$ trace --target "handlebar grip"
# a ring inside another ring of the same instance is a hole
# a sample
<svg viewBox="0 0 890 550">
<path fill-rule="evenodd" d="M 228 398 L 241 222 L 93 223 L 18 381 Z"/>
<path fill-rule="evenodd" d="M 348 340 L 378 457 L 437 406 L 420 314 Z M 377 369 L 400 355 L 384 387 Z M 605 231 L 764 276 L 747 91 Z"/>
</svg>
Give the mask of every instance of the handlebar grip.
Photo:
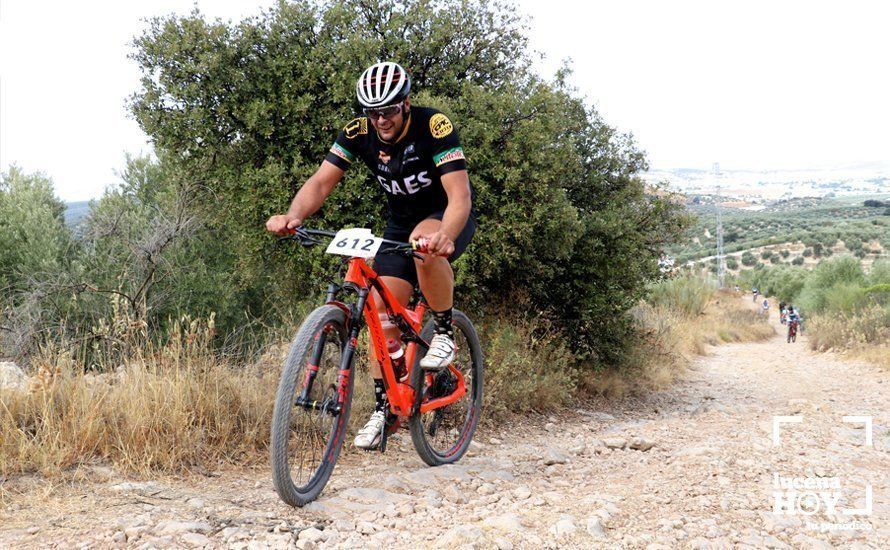
<svg viewBox="0 0 890 550">
<path fill-rule="evenodd" d="M 425 238 L 421 238 L 416 240 L 411 240 L 412 250 L 416 252 L 426 252 L 429 244 L 429 239 Z"/>
</svg>

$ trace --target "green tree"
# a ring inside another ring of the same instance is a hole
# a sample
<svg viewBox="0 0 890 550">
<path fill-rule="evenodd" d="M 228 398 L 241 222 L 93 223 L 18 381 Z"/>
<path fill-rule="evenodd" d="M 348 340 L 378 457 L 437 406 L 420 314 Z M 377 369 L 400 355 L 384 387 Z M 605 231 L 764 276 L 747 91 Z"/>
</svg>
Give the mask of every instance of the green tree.
<svg viewBox="0 0 890 550">
<path fill-rule="evenodd" d="M 54 195 L 51 179 L 40 173 L 27 174 L 13 165 L 6 173 L 0 173 L 0 356 L 19 356 L 34 346 L 35 327 L 42 326 L 49 320 L 59 318 L 58 304 L 44 295 L 31 293 L 32 288 L 44 281 L 54 281 L 60 279 L 67 268 L 73 247 L 71 236 L 64 222 L 64 204 Z"/>
<path fill-rule="evenodd" d="M 14 164 L 6 173 L 0 173 L 0 292 L 10 293 L 26 284 L 28 278 L 48 273 L 58 273 L 63 267 L 71 241 L 69 232 L 64 224 L 64 204 L 54 194 L 52 181 L 42 173 L 26 174 Z"/>
<path fill-rule="evenodd" d="M 824 260 L 818 264 L 806 281 L 801 293 L 800 301 L 804 304 L 807 310 L 813 313 L 821 313 L 827 311 L 850 312 L 859 307 L 866 301 L 864 290 L 866 279 L 859 260 L 850 256 L 841 256 L 828 260 Z"/>
<path fill-rule="evenodd" d="M 567 84 L 567 69 L 549 83 L 533 74 L 524 24 L 509 7 L 486 1 L 372 1 L 340 0 L 320 6 L 306 1 L 282 2 L 266 12 L 235 25 L 205 21 L 197 10 L 188 16 L 157 18 L 137 41 L 134 57 L 143 72 L 142 88 L 132 99 L 132 112 L 161 152 L 177 161 L 202 191 L 198 195 L 208 223 L 234 253 L 238 286 L 265 297 L 265 306 L 316 292 L 334 262 L 318 253 L 269 252 L 271 239 L 262 229 L 267 215 L 282 211 L 303 181 L 314 171 L 341 126 L 355 116 L 354 80 L 367 65 L 381 59 L 398 59 L 414 76 L 415 103 L 441 108 L 457 123 L 468 158 L 481 223 L 471 251 L 456 264 L 460 300 L 480 306 L 521 294 L 531 301 L 529 309 L 557 318 L 580 352 L 614 361 L 620 357 L 629 325 L 624 312 L 644 294 L 647 282 L 658 277 L 657 261 L 666 246 L 679 238 L 689 223 L 681 205 L 646 189 L 638 174 L 647 168 L 644 156 L 629 137 L 609 126 Z M 332 228 L 357 225 L 381 229 L 383 194 L 365 169 L 351 170 L 311 225 Z"/>
</svg>

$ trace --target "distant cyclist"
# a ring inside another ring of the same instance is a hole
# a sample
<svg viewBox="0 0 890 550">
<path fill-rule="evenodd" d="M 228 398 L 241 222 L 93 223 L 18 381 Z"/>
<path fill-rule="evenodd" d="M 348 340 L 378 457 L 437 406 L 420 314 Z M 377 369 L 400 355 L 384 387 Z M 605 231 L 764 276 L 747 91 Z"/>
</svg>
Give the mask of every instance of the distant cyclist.
<svg viewBox="0 0 890 550">
<path fill-rule="evenodd" d="M 762 313 L 766 316 L 768 315 L 769 309 L 769 303 L 768 299 L 764 298 L 761 305 L 762 309 Z"/>
<path fill-rule="evenodd" d="M 787 320 L 789 324 L 793 322 L 798 324 L 797 325 L 799 332 L 803 332 L 802 323 L 803 319 L 798 310 L 791 304 L 788 309 Z"/>
<path fill-rule="evenodd" d="M 757 302 L 759 294 L 757 287 L 753 287 L 752 289 L 753 299 L 754 302 Z"/>
</svg>

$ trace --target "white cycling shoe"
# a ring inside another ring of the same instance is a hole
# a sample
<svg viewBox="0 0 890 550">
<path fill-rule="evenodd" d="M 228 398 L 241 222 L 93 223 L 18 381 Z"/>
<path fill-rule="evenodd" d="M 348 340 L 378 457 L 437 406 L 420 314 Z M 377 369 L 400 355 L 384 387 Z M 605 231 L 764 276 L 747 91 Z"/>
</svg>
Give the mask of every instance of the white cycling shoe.
<svg viewBox="0 0 890 550">
<path fill-rule="evenodd" d="M 386 415 L 385 411 L 375 411 L 371 416 L 368 422 L 359 431 L 354 441 L 354 445 L 359 448 L 368 450 L 377 448 L 381 441 L 385 423 Z"/>
<path fill-rule="evenodd" d="M 424 370 L 441 371 L 450 365 L 454 361 L 456 347 L 454 341 L 446 335 L 442 334 L 435 334 L 430 343 L 430 347 L 424 358 L 420 360 L 420 365 Z"/>
</svg>

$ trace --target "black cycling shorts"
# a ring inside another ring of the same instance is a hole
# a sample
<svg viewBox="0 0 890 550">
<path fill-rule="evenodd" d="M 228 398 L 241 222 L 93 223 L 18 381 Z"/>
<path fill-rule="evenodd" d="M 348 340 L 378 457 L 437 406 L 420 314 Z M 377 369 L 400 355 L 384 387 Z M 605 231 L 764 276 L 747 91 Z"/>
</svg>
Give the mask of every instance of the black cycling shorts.
<svg viewBox="0 0 890 550">
<path fill-rule="evenodd" d="M 398 254 L 381 254 L 379 253 L 393 246 L 383 242 L 375 258 L 373 267 L 378 275 L 396 277 L 404 280 L 416 286 L 418 281 L 415 263 L 413 258 Z M 465 251 L 471 240 L 476 228 L 476 222 L 471 214 L 466 224 L 454 243 L 455 251 L 448 259 L 449 263 L 454 262 Z M 401 242 L 408 242 L 414 227 L 407 228 L 399 225 L 390 220 L 385 228 L 383 236 L 386 239 Z M 439 211 L 430 215 L 425 219 L 433 219 L 442 220 L 445 211 Z"/>
</svg>

